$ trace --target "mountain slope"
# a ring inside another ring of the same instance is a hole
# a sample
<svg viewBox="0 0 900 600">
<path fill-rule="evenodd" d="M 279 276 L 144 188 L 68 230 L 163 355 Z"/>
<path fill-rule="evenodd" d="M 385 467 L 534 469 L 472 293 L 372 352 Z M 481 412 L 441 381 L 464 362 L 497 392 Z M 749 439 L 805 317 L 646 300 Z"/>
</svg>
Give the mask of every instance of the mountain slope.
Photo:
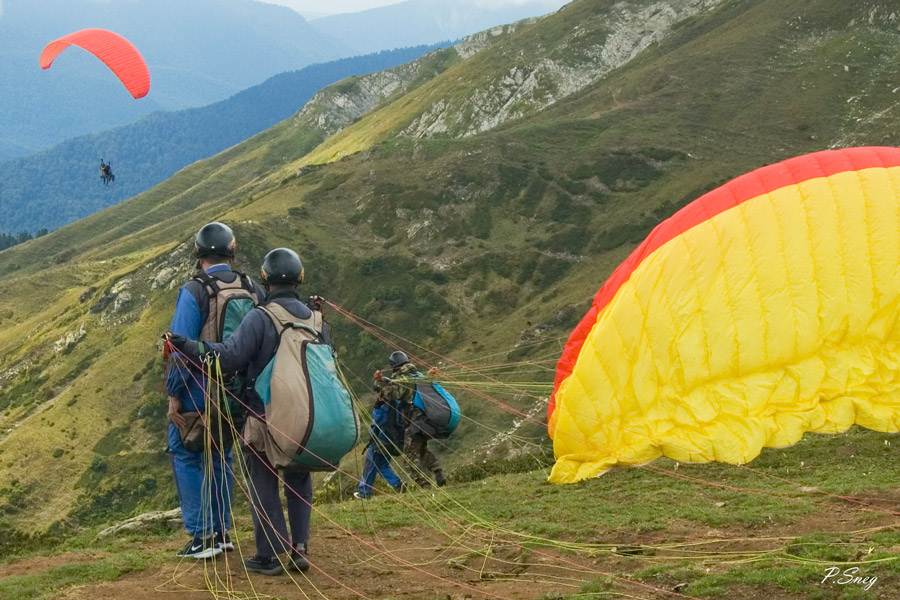
<svg viewBox="0 0 900 600">
<path fill-rule="evenodd" d="M 34 152 L 70 137 L 135 121 L 138 117 L 161 109 L 174 110 L 216 102 L 281 72 L 290 71 L 312 64 L 355 54 L 310 27 L 300 15 L 287 8 L 245 0 L 193 0 L 187 3 L 174 0 L 131 0 L 127 2 L 97 2 L 93 0 L 5 0 L 0 21 L 0 160 Z M 105 65 L 88 53 L 72 47 L 59 56 L 49 70 L 42 72 L 37 63 L 41 48 L 55 38 L 86 27 L 108 28 L 128 38 L 142 53 L 151 71 L 151 93 L 141 100 L 133 100 Z"/>
<path fill-rule="evenodd" d="M 111 130 L 70 140 L 42 153 L 0 163 L 0 210 L 5 216 L 0 232 L 35 231 L 42 228 L 57 228 L 147 190 L 189 164 L 217 153 L 267 128 L 297 112 L 319 89 L 346 77 L 385 69 L 414 60 L 435 47 L 417 47 L 334 61 L 279 75 L 223 101 L 205 107 L 169 113 L 162 112 L 147 116 L 135 123 Z M 101 186 L 98 175 L 98 162 L 101 157 L 112 164 L 118 180 L 110 187 Z"/>
<path fill-rule="evenodd" d="M 359 51 L 371 52 L 377 50 L 434 42 L 438 40 L 457 40 L 474 32 L 527 18 L 544 15 L 557 9 L 564 4 L 564 0 L 534 0 L 527 2 L 490 6 L 467 0 L 409 0 L 355 13 L 334 15 L 316 19 L 310 23 L 316 30 L 338 41 L 346 47 Z"/>
<path fill-rule="evenodd" d="M 560 342 L 581 315 L 603 278 L 653 226 L 707 189 L 767 162 L 840 144 L 900 144 L 900 113 L 892 73 L 900 48 L 891 2 L 811 0 L 800 7 L 775 0 L 632 2 L 578 0 L 552 16 L 432 53 L 408 68 L 339 83 L 319 93 L 299 115 L 208 160 L 200 161 L 140 196 L 0 254 L 0 453 L 0 509 L 5 527 L 31 531 L 99 521 L 171 502 L 174 494 L 161 451 L 165 399 L 159 390 L 158 336 L 167 326 L 176 287 L 190 272 L 190 239 L 196 228 L 214 217 L 233 224 L 239 240 L 239 265 L 253 273 L 267 248 L 284 245 L 298 249 L 308 270 L 304 293 L 318 293 L 385 329 L 457 361 L 521 364 L 513 380 L 548 384 Z M 506 446 L 489 442 L 520 418 L 486 398 L 454 386 L 468 418 L 443 450 L 449 466 L 505 456 Z M 351 380 L 363 391 L 373 367 L 381 366 L 389 347 L 334 313 L 339 351 Z M 544 405 L 538 394 L 501 390 L 490 394 L 522 413 L 540 416 Z M 526 69 L 535 87 L 500 85 L 514 69 Z M 541 443 L 540 426 L 521 422 L 516 437 Z M 446 130 L 410 128 L 425 115 L 437 115 Z M 563 95 L 558 76 L 568 70 L 579 75 Z M 401 341 L 412 352 L 438 363 L 428 351 Z"/>
</svg>

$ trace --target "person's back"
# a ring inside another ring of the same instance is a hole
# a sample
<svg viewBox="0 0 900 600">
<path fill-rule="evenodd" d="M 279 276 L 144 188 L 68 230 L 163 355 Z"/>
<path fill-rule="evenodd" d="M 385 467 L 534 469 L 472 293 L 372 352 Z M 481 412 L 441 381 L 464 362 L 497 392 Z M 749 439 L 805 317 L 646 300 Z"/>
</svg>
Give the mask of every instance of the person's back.
<svg viewBox="0 0 900 600">
<path fill-rule="evenodd" d="M 232 548 L 226 532 L 230 529 L 230 503 L 232 484 L 230 440 L 213 436 L 211 428 L 206 428 L 210 414 L 206 402 L 203 377 L 194 361 L 179 354 L 172 354 L 166 381 L 166 390 L 169 397 L 169 426 L 168 446 L 180 500 L 184 525 L 193 538 L 178 555 L 200 559 L 209 558 Z M 198 339 L 204 331 L 219 330 L 207 327 L 215 300 L 208 285 L 211 280 L 230 284 L 241 276 L 230 268 L 236 244 L 231 229 L 220 223 L 210 223 L 201 228 L 195 237 L 195 251 L 200 271 L 180 288 L 170 330 L 183 338 Z M 257 295 L 263 293 L 258 284 L 248 281 L 247 286 Z M 211 486 L 215 493 L 205 493 L 206 486 Z M 210 456 L 205 457 L 207 444 Z"/>
<path fill-rule="evenodd" d="M 286 564 L 291 568 L 304 571 L 310 567 L 306 559 L 312 498 L 312 481 L 309 471 L 286 470 L 279 476 L 266 454 L 267 406 L 256 393 L 253 384 L 276 355 L 281 339 L 281 333 L 267 310 L 276 305 L 299 321 L 311 320 L 313 313 L 300 299 L 296 289 L 303 279 L 303 266 L 295 252 L 281 248 L 269 252 L 263 261 L 262 280 L 269 291 L 263 303 L 250 311 L 230 337 L 222 343 L 201 344 L 181 336 L 171 336 L 172 343 L 194 358 L 208 352 L 218 356 L 222 369 L 243 372 L 248 384 L 243 398 L 249 414 L 243 435 L 245 461 L 249 471 L 253 522 L 257 555 L 244 559 L 244 566 L 251 571 L 271 575 L 281 574 L 284 570 L 275 555 L 285 552 L 290 553 Z M 284 481 L 290 534 L 289 538 L 278 490 L 280 480 Z"/>
</svg>

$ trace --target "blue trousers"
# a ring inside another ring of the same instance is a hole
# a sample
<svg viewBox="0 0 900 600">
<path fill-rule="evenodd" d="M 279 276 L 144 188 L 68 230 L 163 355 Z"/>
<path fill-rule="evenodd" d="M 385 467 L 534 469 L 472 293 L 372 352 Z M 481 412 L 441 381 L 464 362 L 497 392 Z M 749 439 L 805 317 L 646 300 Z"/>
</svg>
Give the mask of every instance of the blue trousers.
<svg viewBox="0 0 900 600">
<path fill-rule="evenodd" d="M 254 527 L 255 543 L 258 556 L 269 557 L 294 549 L 304 553 L 309 540 L 311 511 L 313 496 L 312 479 L 309 472 L 299 472 L 287 470 L 277 471 L 272 467 L 265 456 L 247 448 L 244 453 L 245 461 L 248 466 L 250 479 L 249 483 Z M 283 481 L 290 535 L 288 535 L 283 509 L 279 495 L 279 481 Z"/>
<path fill-rule="evenodd" d="M 222 452 L 213 449 L 208 457 L 202 452 L 189 452 L 182 444 L 177 429 L 173 424 L 169 424 L 168 449 L 171 459 L 185 528 L 193 537 L 208 537 L 215 532 L 225 532 L 231 528 L 231 497 L 233 486 L 232 458 L 230 449 Z"/>
<path fill-rule="evenodd" d="M 360 482 L 358 486 L 359 493 L 363 495 L 371 495 L 372 491 L 372 487 L 379 473 L 389 485 L 396 490 L 399 490 L 402 483 L 400 479 L 390 465 L 390 458 L 379 453 L 375 452 L 374 444 L 368 446 L 365 456 L 365 460 Z"/>
</svg>

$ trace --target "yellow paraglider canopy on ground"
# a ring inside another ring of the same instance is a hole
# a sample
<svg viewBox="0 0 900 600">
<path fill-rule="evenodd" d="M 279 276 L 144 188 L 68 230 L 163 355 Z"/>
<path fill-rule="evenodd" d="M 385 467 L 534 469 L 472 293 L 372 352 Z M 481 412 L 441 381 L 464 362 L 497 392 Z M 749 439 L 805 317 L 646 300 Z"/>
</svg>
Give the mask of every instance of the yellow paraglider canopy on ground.
<svg viewBox="0 0 900 600">
<path fill-rule="evenodd" d="M 900 329 L 896 326 L 900 307 L 900 148 L 853 148 L 806 155 L 753 171 L 701 197 L 658 226 L 599 290 L 592 308 L 572 334 L 558 365 L 555 394 L 547 417 L 557 459 L 550 480 L 561 484 L 599 475 L 614 465 L 640 465 L 663 455 L 684 462 L 720 461 L 737 464 L 749 462 L 765 447 L 785 447 L 798 441 L 805 431 L 839 433 L 856 424 L 883 432 L 900 431 Z"/>
</svg>

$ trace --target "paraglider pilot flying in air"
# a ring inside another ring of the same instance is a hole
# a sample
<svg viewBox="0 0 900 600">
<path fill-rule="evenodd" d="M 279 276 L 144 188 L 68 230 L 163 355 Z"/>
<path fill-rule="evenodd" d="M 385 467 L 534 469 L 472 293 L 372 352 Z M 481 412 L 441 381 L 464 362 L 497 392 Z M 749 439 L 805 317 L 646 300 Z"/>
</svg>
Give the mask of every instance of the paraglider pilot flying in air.
<svg viewBox="0 0 900 600">
<path fill-rule="evenodd" d="M 104 162 L 104 158 L 101 158 L 100 163 L 100 177 L 104 184 L 105 185 L 115 181 L 115 176 L 111 170 L 111 164 Z"/>
</svg>

